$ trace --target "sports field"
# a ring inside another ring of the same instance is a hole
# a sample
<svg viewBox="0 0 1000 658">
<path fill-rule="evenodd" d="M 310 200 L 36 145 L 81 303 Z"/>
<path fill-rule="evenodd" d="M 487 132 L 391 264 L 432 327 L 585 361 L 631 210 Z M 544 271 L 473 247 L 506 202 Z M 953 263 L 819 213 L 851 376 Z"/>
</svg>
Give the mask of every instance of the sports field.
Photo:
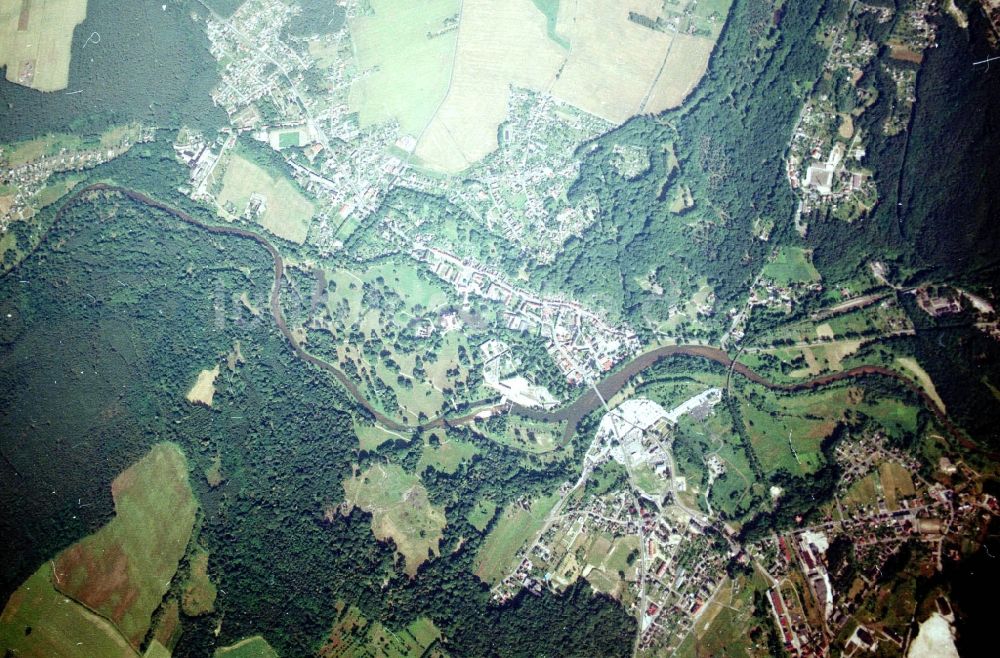
<svg viewBox="0 0 1000 658">
<path fill-rule="evenodd" d="M 430 504 L 426 490 L 416 475 L 405 472 L 398 464 L 375 464 L 363 473 L 344 482 L 345 496 L 348 503 L 372 514 L 372 527 L 375 537 L 381 541 L 392 539 L 398 551 L 405 559 L 405 573 L 415 576 L 418 566 L 428 559 L 429 552 L 439 555 L 439 544 L 446 521 L 444 511 Z"/>
<path fill-rule="evenodd" d="M 88 0 L 6 0 L 0 4 L 0 67 L 6 66 L 6 80 L 41 91 L 51 92 L 63 89 L 67 86 L 74 28 L 86 18 Z"/>
<path fill-rule="evenodd" d="M 254 193 L 264 198 L 264 211 L 256 218 L 260 225 L 278 237 L 299 244 L 304 243 L 314 212 L 313 205 L 288 178 L 280 174 L 273 174 L 248 159 L 236 154 L 231 157 L 226 167 L 222 182 L 222 188 L 217 198 L 217 203 L 224 216 L 231 218 L 243 215 Z"/>
</svg>

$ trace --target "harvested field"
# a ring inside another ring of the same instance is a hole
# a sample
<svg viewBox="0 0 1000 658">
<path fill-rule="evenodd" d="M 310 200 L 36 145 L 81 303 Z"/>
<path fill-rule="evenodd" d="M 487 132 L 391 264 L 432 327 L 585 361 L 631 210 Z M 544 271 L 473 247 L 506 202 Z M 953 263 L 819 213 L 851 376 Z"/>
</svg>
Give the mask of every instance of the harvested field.
<svg viewBox="0 0 1000 658">
<path fill-rule="evenodd" d="M 116 515 L 107 525 L 59 554 L 52 563 L 55 588 L 67 596 L 82 603 L 114 623 L 133 646 L 138 647 L 149 629 L 152 615 L 163 599 L 185 551 L 194 525 L 196 505 L 188 480 L 186 459 L 174 444 L 162 443 L 156 445 L 145 457 L 118 476 L 112 486 Z"/>
<path fill-rule="evenodd" d="M 211 408 L 215 390 L 214 383 L 220 372 L 220 366 L 216 365 L 214 368 L 201 370 L 198 375 L 195 383 L 186 395 L 186 399 L 193 404 L 202 404 Z"/>
<path fill-rule="evenodd" d="M 355 82 L 351 89 L 350 107 L 358 112 L 361 125 L 366 126 L 394 119 L 398 120 L 402 133 L 417 137 L 423 131 L 447 92 L 453 63 L 458 32 L 456 26 L 461 4 L 458 0 L 435 0 L 419 3 L 401 3 L 390 0 L 371 0 L 373 14 L 352 17 L 350 27 L 359 66 L 372 72 Z"/>
<path fill-rule="evenodd" d="M 286 176 L 269 172 L 255 163 L 239 155 L 234 155 L 227 164 L 222 182 L 222 189 L 217 198 L 217 203 L 223 216 L 230 218 L 244 215 L 253 196 L 257 195 L 263 199 L 263 211 L 257 215 L 256 221 L 274 235 L 294 243 L 301 244 L 305 241 L 314 212 L 313 205 Z"/>
<path fill-rule="evenodd" d="M 463 4 L 458 32 L 454 66 L 447 95 L 420 138 L 415 153 L 428 167 L 445 172 L 461 171 L 497 148 L 497 128 L 506 116 L 509 87 L 513 85 L 544 91 L 552 84 L 563 59 L 563 50 L 547 36 L 546 19 L 530 0 L 508 0 L 502 3 L 489 0 L 466 0 Z"/>
<path fill-rule="evenodd" d="M 679 106 L 695 88 L 707 69 L 710 56 L 715 46 L 715 39 L 690 35 L 677 34 L 673 39 L 661 70 L 638 113 L 656 113 Z"/>
<path fill-rule="evenodd" d="M 421 483 L 418 476 L 405 472 L 400 466 L 376 464 L 363 473 L 344 482 L 345 495 L 348 503 L 372 514 L 372 530 L 378 541 L 393 540 L 399 554 L 405 558 L 405 572 L 411 576 L 415 575 L 418 567 L 428 559 L 428 553 L 439 554 L 439 544 L 446 521 L 444 511 L 430 504 L 426 490 Z"/>
<path fill-rule="evenodd" d="M 88 0 L 9 0 L 0 4 L 0 67 L 6 66 L 6 80 L 38 90 L 48 92 L 62 90 L 67 86 L 74 28 L 86 18 Z"/>
<path fill-rule="evenodd" d="M 350 106 L 359 111 L 363 125 L 397 119 L 403 133 L 418 138 L 415 154 L 424 167 L 449 174 L 464 170 L 497 148 L 497 129 L 506 117 L 510 89 L 515 86 L 546 93 L 615 124 L 638 113 L 655 113 L 680 104 L 703 76 L 729 2 L 709 3 L 710 16 L 696 3 L 686 3 L 677 10 L 685 14 L 681 30 L 662 27 L 673 19 L 662 15 L 664 4 L 649 0 L 564 0 L 560 2 L 465 0 L 461 5 L 453 0 L 438 0 L 415 7 L 372 0 L 374 14 L 351 19 L 351 30 L 359 65 L 372 73 L 353 85 Z M 633 11 L 665 22 L 657 29 L 629 19 Z M 688 26 L 698 34 L 687 34 Z"/>
</svg>

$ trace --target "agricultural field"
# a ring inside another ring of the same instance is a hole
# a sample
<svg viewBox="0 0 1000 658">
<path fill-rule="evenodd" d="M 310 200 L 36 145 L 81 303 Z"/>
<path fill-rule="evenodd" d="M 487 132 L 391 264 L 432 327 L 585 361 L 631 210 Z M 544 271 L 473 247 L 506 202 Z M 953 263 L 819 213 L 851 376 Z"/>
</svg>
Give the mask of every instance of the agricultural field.
<svg viewBox="0 0 1000 658">
<path fill-rule="evenodd" d="M 49 92 L 65 89 L 68 84 L 74 28 L 85 20 L 87 12 L 87 0 L 11 0 L 0 4 L 0 67 L 6 67 L 6 80 L 40 91 Z"/>
<path fill-rule="evenodd" d="M 270 172 L 241 155 L 234 154 L 226 165 L 216 202 L 223 217 L 230 219 L 247 215 L 273 234 L 281 238 L 297 244 L 304 244 L 314 212 L 314 206 L 285 175 Z M 251 207 L 259 204 L 260 208 L 255 213 Z"/>
<path fill-rule="evenodd" d="M 111 486 L 116 514 L 109 524 L 59 554 L 53 561 L 53 575 L 56 589 L 111 620 L 136 648 L 149 630 L 151 616 L 165 595 L 192 533 L 197 505 L 188 482 L 187 462 L 178 448 L 172 444 L 163 443 L 156 445 L 148 455 L 117 477 Z"/>
<path fill-rule="evenodd" d="M 323 303 L 314 304 L 302 328 L 307 342 L 354 380 L 370 400 L 384 412 L 412 424 L 449 411 L 452 402 L 486 397 L 487 393 L 472 379 L 479 376 L 471 361 L 476 350 L 470 347 L 470 331 L 458 331 L 446 323 L 459 317 L 451 310 L 451 297 L 443 287 L 412 265 L 391 259 L 357 272 L 340 268 L 324 273 Z M 367 428 L 359 433 L 363 446 L 372 446 L 395 437 L 377 428 Z"/>
<path fill-rule="evenodd" d="M 428 559 L 429 553 L 439 555 L 439 544 L 446 521 L 444 511 L 430 504 L 426 491 L 417 475 L 407 473 L 397 464 L 375 464 L 366 471 L 344 482 L 346 502 L 352 506 L 356 506 L 372 515 L 372 529 L 375 536 L 381 542 L 392 538 L 398 552 L 405 559 L 405 572 L 411 576 L 415 575 L 419 566 Z"/>
<path fill-rule="evenodd" d="M 116 515 L 105 527 L 70 547 L 48 562 L 13 596 L 3 614 L 0 634 L 4 642 L 28 655 L 134 655 L 149 630 L 153 613 L 160 605 L 186 549 L 194 526 L 196 503 L 187 478 L 187 461 L 174 444 L 160 443 L 141 460 L 120 474 L 111 485 Z M 71 640 L 90 647 L 106 647 L 94 653 L 74 649 L 58 650 L 63 642 Z M 23 632 L 25 625 L 32 629 L 28 635 Z"/>
<path fill-rule="evenodd" d="M 337 619 L 329 636 L 317 654 L 321 658 L 419 658 L 445 655 L 435 647 L 442 634 L 429 618 L 420 617 L 402 629 L 395 631 L 390 630 L 377 621 L 373 622 L 364 616 L 357 608 L 337 602 Z"/>
<path fill-rule="evenodd" d="M 503 578 L 518 552 L 530 538 L 541 529 L 548 514 L 559 499 L 558 493 L 529 502 L 517 502 L 509 504 L 479 550 L 475 566 L 475 575 L 487 583 L 495 584 Z"/>
<path fill-rule="evenodd" d="M 646 0 L 623 3 L 594 0 L 571 2 L 512 0 L 500 3 L 483 0 L 465 0 L 459 13 L 452 1 L 436 0 L 431 11 L 410 19 L 403 31 L 402 47 L 385 48 L 381 31 L 407 17 L 409 9 L 396 9 L 380 17 L 381 2 L 373 2 L 374 15 L 357 18 L 351 28 L 363 68 L 379 62 L 382 68 L 352 91 L 353 105 L 381 120 L 396 118 L 405 132 L 418 138 L 415 154 L 425 168 L 453 174 L 469 167 L 497 148 L 497 127 L 505 120 L 511 86 L 547 93 L 586 112 L 616 124 L 640 113 L 655 113 L 680 104 L 701 78 L 729 9 L 728 0 L 705 3 L 685 2 L 675 17 L 664 16 L 662 3 Z M 458 20 L 456 31 L 427 39 L 439 31 L 432 29 L 449 9 Z M 427 62 L 442 61 L 434 75 L 414 76 Z M 631 14 L 640 14 L 660 23 L 644 25 Z M 413 90 L 414 79 L 426 81 L 426 89 Z M 433 47 L 426 42 L 444 41 L 447 35 L 450 41 Z"/>
<path fill-rule="evenodd" d="M 278 658 L 278 654 L 263 637 L 258 635 L 247 638 L 227 647 L 217 649 L 214 654 L 214 658 Z"/>
<path fill-rule="evenodd" d="M 358 15 L 348 20 L 359 68 L 371 71 L 370 75 L 361 77 L 353 84 L 350 95 L 350 108 L 358 113 L 362 127 L 393 120 L 398 121 L 403 134 L 416 138 L 420 136 L 448 91 L 458 35 L 458 20 L 462 4 L 459 0 L 433 0 L 421 3 L 400 3 L 389 0 L 370 0 L 371 13 Z"/>
<path fill-rule="evenodd" d="M 68 658 L 91 658 L 98 656 L 113 658 L 135 658 L 139 654 L 110 622 L 57 591 L 54 586 L 51 562 L 47 562 L 12 595 L 0 617 L 0 649 L 8 655 L 42 658 L 57 656 Z"/>
<path fill-rule="evenodd" d="M 425 441 L 420 459 L 417 465 L 417 472 L 421 473 L 428 468 L 432 468 L 440 472 L 448 474 L 454 474 L 462 463 L 466 462 L 479 452 L 474 444 L 448 438 L 440 432 L 434 432 Z"/>
</svg>

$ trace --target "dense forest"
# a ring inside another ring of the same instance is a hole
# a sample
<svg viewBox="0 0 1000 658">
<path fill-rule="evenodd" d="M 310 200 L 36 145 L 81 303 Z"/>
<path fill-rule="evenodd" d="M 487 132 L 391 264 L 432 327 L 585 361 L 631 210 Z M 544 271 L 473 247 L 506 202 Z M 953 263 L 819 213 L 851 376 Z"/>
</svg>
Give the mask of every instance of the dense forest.
<svg viewBox="0 0 1000 658">
<path fill-rule="evenodd" d="M 0 79 L 0 107 L 4 107 L 4 120 L 0 122 L 0 143 L 16 141 L 48 132 L 72 132 L 83 136 L 98 135 L 111 125 L 139 121 L 159 127 L 175 129 L 183 124 L 213 130 L 227 124 L 225 112 L 212 103 L 211 90 L 217 82 L 216 62 L 209 52 L 209 43 L 201 24 L 191 18 L 208 12 L 194 0 L 88 0 L 86 19 L 74 31 L 68 89 L 64 92 L 43 93 Z"/>
</svg>

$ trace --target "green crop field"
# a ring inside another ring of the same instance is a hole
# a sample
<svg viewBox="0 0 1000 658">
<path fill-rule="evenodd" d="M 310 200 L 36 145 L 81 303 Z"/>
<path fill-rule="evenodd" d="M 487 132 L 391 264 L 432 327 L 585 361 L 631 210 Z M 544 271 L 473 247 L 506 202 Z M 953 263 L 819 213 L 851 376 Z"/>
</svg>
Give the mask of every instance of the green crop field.
<svg viewBox="0 0 1000 658">
<path fill-rule="evenodd" d="M 439 554 L 439 544 L 446 521 L 444 511 L 430 504 L 427 493 L 418 476 L 404 471 L 399 465 L 393 464 L 386 465 L 376 464 L 363 473 L 344 482 L 345 495 L 348 502 L 372 514 L 372 530 L 377 540 L 393 539 L 398 552 L 405 558 L 405 570 L 410 575 L 415 574 L 418 566 L 428 559 L 429 553 Z"/>
<path fill-rule="evenodd" d="M 514 503 L 507 506 L 502 516 L 488 536 L 479 551 L 475 567 L 475 574 L 487 583 L 498 583 L 506 574 L 517 552 L 542 526 L 546 517 L 560 497 L 556 494 L 533 500 L 527 510 Z"/>
</svg>

